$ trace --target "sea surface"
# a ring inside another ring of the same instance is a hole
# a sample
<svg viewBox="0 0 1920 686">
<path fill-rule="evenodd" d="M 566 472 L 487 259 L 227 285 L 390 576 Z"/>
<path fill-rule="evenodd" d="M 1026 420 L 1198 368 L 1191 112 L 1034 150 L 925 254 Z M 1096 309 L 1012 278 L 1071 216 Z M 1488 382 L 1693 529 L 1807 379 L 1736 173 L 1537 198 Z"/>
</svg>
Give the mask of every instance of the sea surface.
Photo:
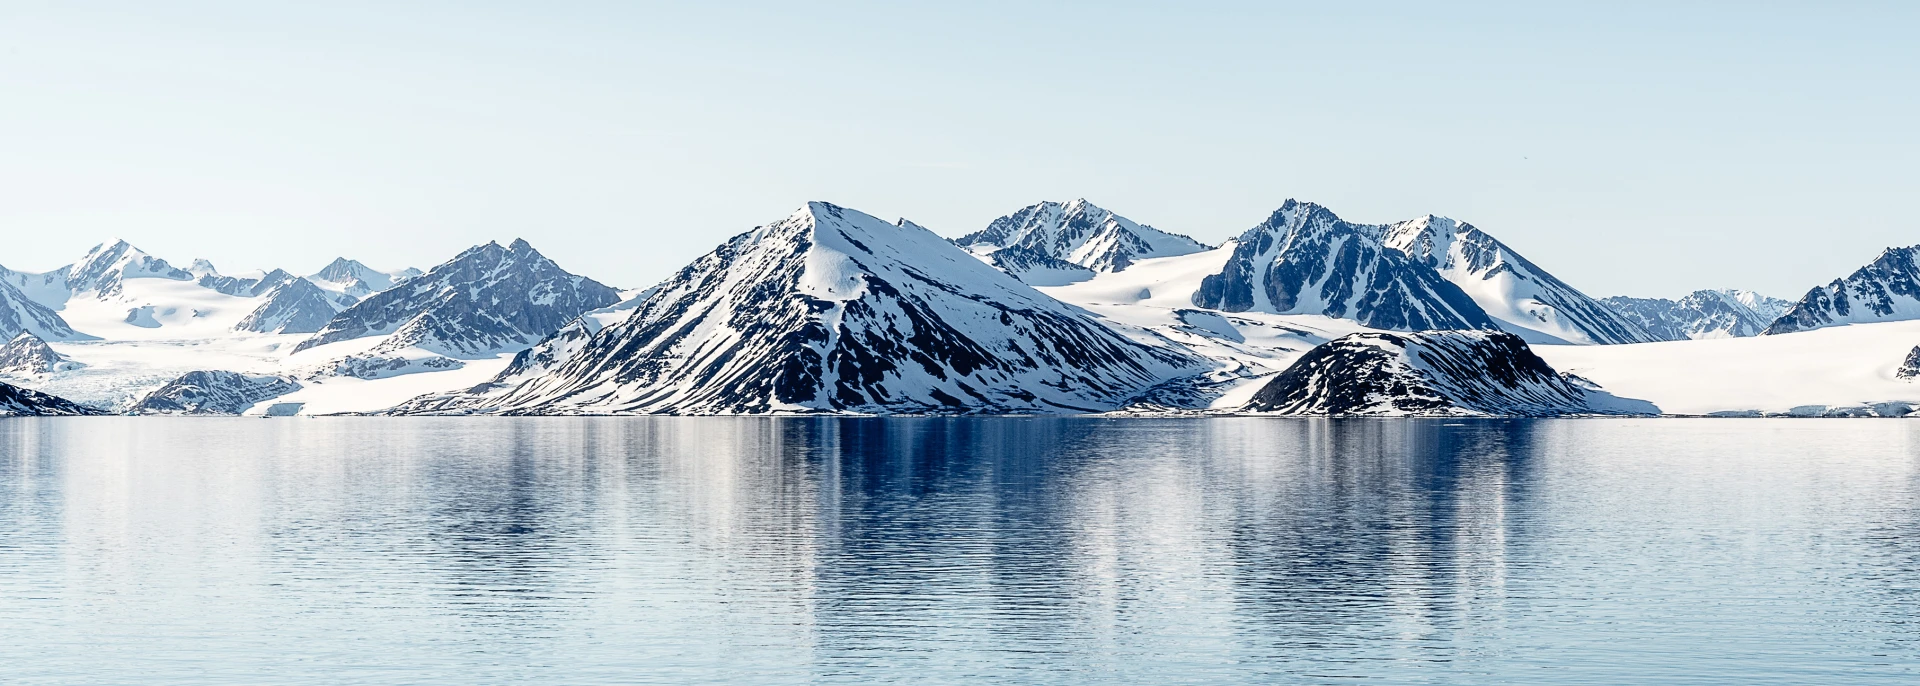
<svg viewBox="0 0 1920 686">
<path fill-rule="evenodd" d="M 616 684 L 636 683 L 1387 684 L 1920 684 L 1920 420 L 1681 420 L 1677 419 L 1486 421 L 1266 419 L 361 418 L 282 419 L 76 418 L 0 420 L 0 684 Z"/>
</svg>

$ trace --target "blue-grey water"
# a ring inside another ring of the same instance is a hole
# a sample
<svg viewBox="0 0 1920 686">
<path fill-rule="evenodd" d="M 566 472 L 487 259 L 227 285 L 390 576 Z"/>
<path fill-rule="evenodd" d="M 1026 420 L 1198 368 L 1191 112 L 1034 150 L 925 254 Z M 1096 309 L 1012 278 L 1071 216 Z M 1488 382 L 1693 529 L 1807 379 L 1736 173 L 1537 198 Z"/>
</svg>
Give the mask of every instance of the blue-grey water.
<svg viewBox="0 0 1920 686">
<path fill-rule="evenodd" d="M 1920 683 L 1920 422 L 1893 420 L 1687 420 L 1413 421 L 799 418 L 253 419 L 0 419 L 0 682 L 26 684 L 1168 683 L 1519 684 Z"/>
</svg>

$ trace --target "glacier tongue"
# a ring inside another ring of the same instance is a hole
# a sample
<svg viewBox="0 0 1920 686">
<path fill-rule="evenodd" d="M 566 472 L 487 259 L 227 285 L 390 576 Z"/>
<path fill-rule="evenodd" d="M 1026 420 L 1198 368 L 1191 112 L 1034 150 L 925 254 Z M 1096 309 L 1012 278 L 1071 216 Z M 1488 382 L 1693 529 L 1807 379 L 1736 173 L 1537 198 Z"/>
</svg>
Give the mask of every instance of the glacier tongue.
<svg viewBox="0 0 1920 686">
<path fill-rule="evenodd" d="M 570 326 L 522 355 L 496 380 L 464 394 L 422 398 L 394 410 L 398 413 L 487 412 L 577 414 L 630 413 L 737 414 L 776 412 L 1008 412 L 1017 413 L 1090 412 L 1111 409 L 1166 379 L 1205 372 L 1212 364 L 1174 345 L 1144 345 L 996 270 L 938 236 L 910 224 L 895 226 L 857 211 L 815 201 L 782 221 L 740 234 L 656 287 L 631 316 L 594 333 L 584 326 Z"/>
</svg>

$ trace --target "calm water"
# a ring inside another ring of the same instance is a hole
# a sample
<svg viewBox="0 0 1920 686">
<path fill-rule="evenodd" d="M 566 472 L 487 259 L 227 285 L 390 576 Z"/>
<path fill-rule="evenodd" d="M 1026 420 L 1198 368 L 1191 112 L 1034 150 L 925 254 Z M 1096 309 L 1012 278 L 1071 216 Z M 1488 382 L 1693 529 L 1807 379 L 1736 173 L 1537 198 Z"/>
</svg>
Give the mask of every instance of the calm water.
<svg viewBox="0 0 1920 686">
<path fill-rule="evenodd" d="M 0 421 L 0 683 L 302 684 L 987 682 L 1030 683 L 1916 683 L 1920 675 L 1920 422 L 1892 420 L 1722 420 L 1392 421 L 995 419 L 352 419 L 260 420 L 104 418 Z"/>
</svg>

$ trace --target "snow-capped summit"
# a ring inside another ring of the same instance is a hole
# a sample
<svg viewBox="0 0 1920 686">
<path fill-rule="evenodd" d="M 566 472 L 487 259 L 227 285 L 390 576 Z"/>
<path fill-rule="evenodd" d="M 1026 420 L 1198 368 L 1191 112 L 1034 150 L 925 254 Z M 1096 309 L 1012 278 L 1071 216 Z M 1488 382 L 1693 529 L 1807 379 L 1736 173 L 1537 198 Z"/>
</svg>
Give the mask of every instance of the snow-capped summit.
<svg viewBox="0 0 1920 686">
<path fill-rule="evenodd" d="M 450 356 L 481 356 L 527 348 L 586 311 L 614 304 L 620 299 L 617 291 L 588 278 L 568 273 L 520 239 L 505 247 L 493 242 L 471 248 L 428 272 L 364 299 L 336 315 L 314 336 L 300 343 L 294 351 L 367 336 L 392 335 L 382 348 L 417 346 Z"/>
<path fill-rule="evenodd" d="M 400 281 L 420 274 L 419 270 L 411 268 L 389 272 L 378 271 L 355 260 L 339 257 L 324 268 L 308 277 L 326 289 L 341 292 L 359 298 L 390 288 Z"/>
<path fill-rule="evenodd" d="M 195 258 L 186 271 L 196 277 L 204 277 L 210 275 L 219 275 L 217 268 L 208 260 L 203 258 Z"/>
<path fill-rule="evenodd" d="M 1721 289 L 1697 291 L 1678 300 L 1616 296 L 1605 298 L 1602 302 L 1646 331 L 1657 340 L 1665 341 L 1755 336 L 1766 328 L 1790 303 L 1749 291 Z"/>
<path fill-rule="evenodd" d="M 1500 327 L 1472 298 L 1426 263 L 1382 244 L 1388 226 L 1350 224 L 1320 205 L 1289 199 L 1263 222 L 1239 236 L 1221 272 L 1205 277 L 1191 301 L 1199 307 L 1230 312 L 1258 311 L 1279 314 L 1318 314 L 1356 321 L 1373 328 L 1402 330 L 1495 329 Z"/>
<path fill-rule="evenodd" d="M 1790 301 L 1772 297 L 1749 290 L 1737 289 L 1714 289 L 1714 291 L 1751 310 L 1763 320 L 1770 322 L 1785 313 L 1794 303 Z"/>
<path fill-rule="evenodd" d="M 1889 248 L 1871 263 L 1848 276 L 1811 290 L 1764 330 L 1763 334 L 1781 334 L 1846 324 L 1915 319 L 1920 317 L 1920 245 Z"/>
<path fill-rule="evenodd" d="M 155 278 L 182 281 L 194 280 L 196 275 L 172 266 L 163 259 L 149 255 L 123 240 L 116 240 L 93 247 L 81 260 L 66 270 L 65 287 L 72 294 L 93 292 L 103 299 L 121 294 L 124 279 Z"/>
<path fill-rule="evenodd" d="M 851 209 L 813 201 L 783 220 L 736 236 L 656 287 L 631 316 L 594 333 L 572 327 L 527 353 L 495 381 L 466 394 L 421 398 L 395 411 L 402 413 L 473 412 L 576 414 L 611 413 L 744 414 L 774 412 L 1083 412 L 1113 409 L 1150 386 L 1207 368 L 1209 363 L 1175 346 L 1139 343 L 983 263 L 938 235 L 910 225 L 896 226 Z"/>
<path fill-rule="evenodd" d="M 961 237 L 953 242 L 984 258 L 999 250 L 1018 248 L 1033 255 L 1074 264 L 1094 272 L 1119 272 L 1140 259 L 1183 255 L 1208 250 L 1208 246 L 1186 236 L 1167 232 L 1134 222 L 1082 199 L 1066 203 L 1042 202 L 994 220 L 986 229 Z M 1033 260 L 1029 259 L 997 265 L 1020 278 L 1021 272 L 1014 270 Z"/>
<path fill-rule="evenodd" d="M 1548 273 L 1474 225 L 1443 217 L 1429 215 L 1385 227 L 1382 243 L 1428 265 L 1456 285 L 1505 328 L 1534 343 L 1612 344 L 1648 342 L 1655 338 L 1618 313 Z"/>
</svg>

